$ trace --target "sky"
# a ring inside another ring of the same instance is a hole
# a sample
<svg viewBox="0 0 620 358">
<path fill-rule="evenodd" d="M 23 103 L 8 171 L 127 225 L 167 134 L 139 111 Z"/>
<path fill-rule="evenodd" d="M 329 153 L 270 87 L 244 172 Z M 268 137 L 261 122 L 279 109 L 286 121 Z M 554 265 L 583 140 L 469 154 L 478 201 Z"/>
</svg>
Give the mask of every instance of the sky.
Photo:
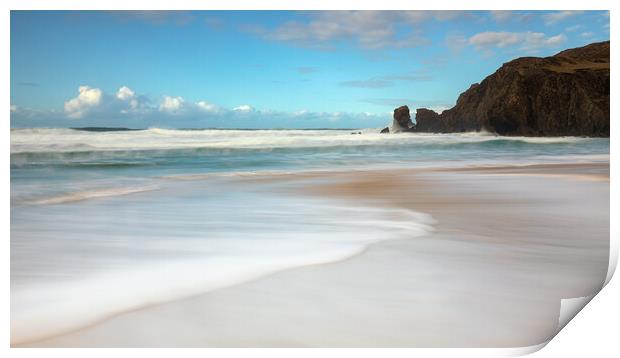
<svg viewBox="0 0 620 358">
<path fill-rule="evenodd" d="M 424 107 L 440 111 L 452 107 L 461 93 L 497 70 L 504 63 L 521 56 L 549 56 L 563 50 L 609 39 L 609 11 L 11 11 L 10 73 L 11 127 L 80 127 L 91 126 L 145 128 L 373 128 L 389 125 L 394 107 L 407 105 L 412 109 Z"/>
</svg>

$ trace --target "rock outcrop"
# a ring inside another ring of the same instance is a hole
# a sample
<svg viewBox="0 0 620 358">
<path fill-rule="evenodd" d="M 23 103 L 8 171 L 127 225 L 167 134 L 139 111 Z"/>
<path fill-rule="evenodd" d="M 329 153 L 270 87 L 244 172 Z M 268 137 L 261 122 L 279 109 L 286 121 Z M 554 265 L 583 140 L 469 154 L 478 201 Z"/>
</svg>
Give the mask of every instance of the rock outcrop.
<svg viewBox="0 0 620 358">
<path fill-rule="evenodd" d="M 420 132 L 457 132 L 485 130 L 503 135 L 546 136 L 610 136 L 610 41 L 563 51 L 553 56 L 544 58 L 529 57 L 519 58 L 504 64 L 501 68 L 478 84 L 474 84 L 466 91 L 460 95 L 454 107 L 439 114 L 429 109 L 417 109 L 415 131 Z M 404 107 L 395 109 L 395 124 L 397 121 L 396 112 Z"/>
<path fill-rule="evenodd" d="M 409 107 L 405 105 L 395 109 L 393 115 L 393 121 L 391 129 L 391 133 L 396 133 L 401 132 L 412 131 L 415 127 L 411 119 Z"/>
</svg>

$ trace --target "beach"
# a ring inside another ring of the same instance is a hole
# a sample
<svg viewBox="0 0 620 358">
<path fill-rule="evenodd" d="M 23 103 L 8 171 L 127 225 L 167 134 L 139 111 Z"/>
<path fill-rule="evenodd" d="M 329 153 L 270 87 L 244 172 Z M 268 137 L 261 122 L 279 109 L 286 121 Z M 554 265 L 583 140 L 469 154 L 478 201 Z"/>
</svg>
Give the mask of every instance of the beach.
<svg viewBox="0 0 620 358">
<path fill-rule="evenodd" d="M 406 168 L 341 170 L 333 169 L 228 176 L 225 180 L 227 191 L 260 193 L 301 203 L 325 199 L 342 207 L 378 210 L 375 218 L 367 211 L 357 220 L 345 221 L 344 230 L 359 236 L 383 224 L 372 219 L 394 220 L 394 235 L 384 239 L 367 241 L 344 254 L 310 260 L 298 265 L 270 270 L 216 287 L 205 292 L 187 291 L 187 297 L 177 297 L 116 311 L 82 325 L 68 326 L 64 332 L 34 339 L 12 340 L 12 346 L 39 347 L 527 347 L 547 342 L 557 332 L 561 299 L 589 296 L 601 290 L 607 273 L 609 254 L 609 164 L 608 160 L 526 164 L 469 164 Z M 189 187 L 222 188 L 221 177 L 194 175 L 175 181 Z M 418 221 L 413 229 L 404 225 L 413 218 Z M 247 197 L 249 206 L 260 204 Z M 133 193 L 125 197 L 145 195 L 150 193 Z M 313 216 L 305 216 L 310 224 Z"/>
<path fill-rule="evenodd" d="M 38 348 L 483 348 L 484 354 L 520 355 L 537 351 L 551 341 L 611 280 L 617 262 L 616 242 L 611 240 L 610 109 L 610 10 L 372 10 L 289 10 L 211 9 L 139 10 L 11 10 L 10 15 L 10 125 L 9 346 L 21 352 L 42 352 Z"/>
</svg>

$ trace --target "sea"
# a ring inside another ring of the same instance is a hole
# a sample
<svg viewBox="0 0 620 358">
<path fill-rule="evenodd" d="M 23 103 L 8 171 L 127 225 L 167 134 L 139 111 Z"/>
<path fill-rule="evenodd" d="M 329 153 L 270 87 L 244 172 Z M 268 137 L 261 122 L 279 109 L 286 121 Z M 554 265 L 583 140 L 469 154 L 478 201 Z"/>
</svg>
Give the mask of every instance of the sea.
<svg viewBox="0 0 620 358">
<path fill-rule="evenodd" d="M 372 169 L 421 168 L 592 162 L 609 162 L 609 138 L 553 137 L 501 137 L 488 133 L 434 134 L 409 133 L 380 134 L 378 129 L 270 130 L 178 129 L 149 128 L 140 130 L 95 128 L 74 129 L 32 128 L 11 130 L 10 168 L 11 252 L 11 343 L 29 342 L 76 330 L 117 314 L 153 304 L 175 300 L 246 282 L 272 273 L 301 266 L 340 261 L 363 252 L 370 244 L 389 239 L 421 237 L 433 232 L 433 218 L 422 212 L 356 205 L 329 198 L 297 194 L 287 189 L 285 181 L 269 180 L 286 174 L 322 171 L 361 172 Z M 263 178 L 260 185 L 248 179 Z"/>
</svg>

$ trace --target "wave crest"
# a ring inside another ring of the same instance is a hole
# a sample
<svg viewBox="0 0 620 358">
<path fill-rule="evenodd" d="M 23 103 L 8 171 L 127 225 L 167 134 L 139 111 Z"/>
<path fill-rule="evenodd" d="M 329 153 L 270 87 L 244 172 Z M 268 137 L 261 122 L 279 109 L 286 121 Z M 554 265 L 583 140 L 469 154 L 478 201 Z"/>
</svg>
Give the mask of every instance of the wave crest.
<svg viewBox="0 0 620 358">
<path fill-rule="evenodd" d="M 150 191 L 158 189 L 158 187 L 154 185 L 149 186 L 135 187 L 113 188 L 98 189 L 72 192 L 38 199 L 30 201 L 30 204 L 43 205 L 48 205 L 68 203 L 73 202 L 91 199 L 126 195 Z"/>
</svg>

